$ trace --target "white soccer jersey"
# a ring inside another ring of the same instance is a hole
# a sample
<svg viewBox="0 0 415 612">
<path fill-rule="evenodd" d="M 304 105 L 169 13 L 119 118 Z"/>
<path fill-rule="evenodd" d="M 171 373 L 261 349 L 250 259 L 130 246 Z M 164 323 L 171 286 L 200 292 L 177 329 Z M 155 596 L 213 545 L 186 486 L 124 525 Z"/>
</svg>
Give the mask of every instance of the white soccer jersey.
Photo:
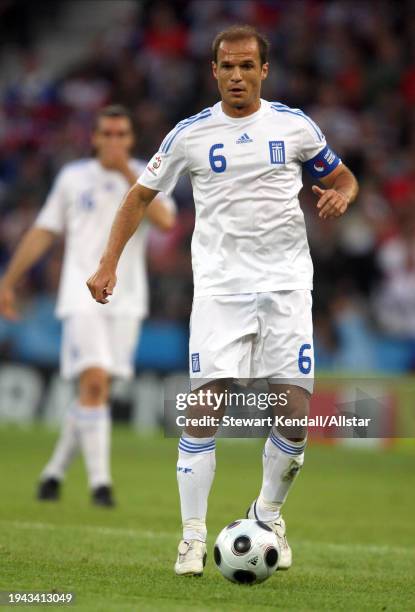
<svg viewBox="0 0 415 612">
<path fill-rule="evenodd" d="M 330 173 L 341 161 L 327 146 L 325 139 L 317 125 L 301 111 L 278 103 L 261 100 L 260 110 L 246 117 L 233 119 L 224 113 L 220 102 L 194 116 L 180 122 L 167 136 L 139 179 L 139 183 L 149 188 L 170 193 L 181 174 L 189 173 L 192 182 L 196 213 L 195 227 L 192 242 L 192 256 L 195 296 L 249 293 L 312 288 L 313 269 L 307 239 L 303 214 L 299 205 L 298 195 L 302 187 L 302 167 L 305 166 L 315 177 L 322 177 Z"/>
<path fill-rule="evenodd" d="M 102 313 L 104 307 L 93 300 L 86 285 L 86 281 L 96 270 L 105 247 L 116 212 L 129 187 L 128 181 L 118 172 L 105 169 L 97 159 L 90 158 L 70 163 L 64 166 L 57 177 L 45 204 L 36 221 L 35 225 L 65 235 L 65 251 L 57 304 L 57 316 L 61 318 L 80 312 L 93 312 Z M 105 314 L 131 315 L 141 317 L 147 314 L 148 293 L 145 260 L 145 251 L 148 226 L 145 221 L 128 242 L 120 260 L 117 272 L 117 287 L 105 308 Z M 142 162 L 134 159 L 130 161 L 132 170 L 139 175 L 146 165 Z"/>
</svg>

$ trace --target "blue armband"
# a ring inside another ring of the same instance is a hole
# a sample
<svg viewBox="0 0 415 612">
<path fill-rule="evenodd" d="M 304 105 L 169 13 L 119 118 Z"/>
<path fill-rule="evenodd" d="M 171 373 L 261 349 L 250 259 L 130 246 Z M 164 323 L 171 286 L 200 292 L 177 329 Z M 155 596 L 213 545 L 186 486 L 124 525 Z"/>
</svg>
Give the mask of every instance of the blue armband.
<svg viewBox="0 0 415 612">
<path fill-rule="evenodd" d="M 307 161 L 302 164 L 311 176 L 315 178 L 322 178 L 329 174 L 341 163 L 341 159 L 327 146 L 319 152 L 316 156 Z"/>
</svg>

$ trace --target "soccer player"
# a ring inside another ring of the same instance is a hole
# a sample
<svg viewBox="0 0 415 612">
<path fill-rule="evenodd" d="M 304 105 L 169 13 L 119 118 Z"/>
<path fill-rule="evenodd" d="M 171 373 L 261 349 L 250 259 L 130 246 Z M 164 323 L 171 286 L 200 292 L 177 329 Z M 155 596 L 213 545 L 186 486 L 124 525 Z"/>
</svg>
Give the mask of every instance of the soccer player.
<svg viewBox="0 0 415 612">
<path fill-rule="evenodd" d="M 192 388 L 212 393 L 226 390 L 231 379 L 266 379 L 272 394 L 287 393 L 288 405 L 274 408 L 277 416 L 306 417 L 313 384 L 312 300 L 311 295 L 313 272 L 303 215 L 298 202 L 303 168 L 322 184 L 311 187 L 317 198 L 318 215 L 323 220 L 342 215 L 357 195 L 358 187 L 353 174 L 329 148 L 319 127 L 300 110 L 290 108 L 279 102 L 270 102 L 260 98 L 261 83 L 268 75 L 268 42 L 251 26 L 233 26 L 219 34 L 214 41 L 212 68 L 222 98 L 214 106 L 180 122 L 167 136 L 117 213 L 100 266 L 87 284 L 97 302 L 106 303 L 114 289 L 118 261 L 129 238 L 141 221 L 149 204 L 160 190 L 170 193 L 182 173 L 190 173 L 196 209 L 196 220 L 192 243 L 194 286 L 189 363 Z M 183 529 L 175 570 L 178 575 L 201 575 L 206 557 L 206 524 L 207 502 L 215 470 L 215 427 L 186 427 L 180 440 L 177 470 Z M 281 548 L 279 567 L 286 570 L 292 565 L 292 552 L 287 540 L 281 509 L 291 486 L 303 463 L 307 430 L 288 432 L 274 426 L 265 444 L 262 487 L 246 516 L 265 522 L 276 534 Z M 189 418 L 214 414 L 205 401 L 187 410 Z M 222 406 L 215 416 L 223 414 Z"/>
<path fill-rule="evenodd" d="M 59 173 L 45 204 L 34 225 L 22 239 L 0 282 L 0 315 L 10 319 L 17 317 L 15 288 L 19 280 L 49 249 L 59 235 L 65 235 L 65 252 L 57 305 L 57 316 L 63 320 L 63 335 L 61 349 L 61 370 L 63 377 L 78 380 L 77 398 L 64 421 L 61 434 L 50 460 L 42 472 L 37 497 L 42 500 L 58 500 L 61 481 L 79 445 L 86 465 L 93 503 L 106 507 L 114 505 L 110 471 L 110 417 L 108 405 L 109 385 L 112 376 L 129 377 L 133 374 L 133 358 L 142 319 L 147 315 L 147 284 L 145 266 L 145 249 L 148 224 L 144 223 L 134 235 L 121 259 L 118 271 L 119 290 L 107 310 L 92 301 L 85 283 L 98 264 L 118 206 L 130 186 L 134 184 L 146 164 L 129 156 L 135 140 L 129 111 L 120 105 L 104 107 L 98 114 L 92 136 L 92 144 L 97 156 L 65 164 Z M 146 220 L 165 231 L 174 224 L 175 208 L 172 198 L 160 194 L 146 210 Z"/>
</svg>

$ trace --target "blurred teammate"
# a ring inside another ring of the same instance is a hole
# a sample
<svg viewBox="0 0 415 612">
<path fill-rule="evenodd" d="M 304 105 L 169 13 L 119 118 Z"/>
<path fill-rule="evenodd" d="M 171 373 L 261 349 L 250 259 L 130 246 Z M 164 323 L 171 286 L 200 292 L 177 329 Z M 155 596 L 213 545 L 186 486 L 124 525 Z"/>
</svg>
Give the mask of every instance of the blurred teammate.
<svg viewBox="0 0 415 612">
<path fill-rule="evenodd" d="M 178 124 L 166 137 L 118 212 L 99 268 L 88 284 L 94 299 L 105 304 L 115 285 L 118 261 L 129 238 L 143 218 L 146 208 L 160 190 L 170 193 L 182 173 L 190 173 L 196 208 L 196 221 L 192 244 L 194 286 L 189 363 L 192 388 L 213 392 L 224 392 L 232 379 L 266 379 L 272 394 L 288 393 L 288 405 L 274 408 L 277 416 L 303 417 L 308 414 L 309 399 L 313 385 L 313 351 L 311 306 L 312 268 L 304 221 L 298 198 L 302 185 L 302 168 L 307 170 L 325 187 L 313 186 L 320 218 L 325 219 L 342 215 L 356 196 L 358 187 L 353 175 L 329 148 L 318 126 L 300 110 L 260 98 L 261 83 L 268 75 L 268 42 L 252 28 L 235 26 L 219 34 L 213 44 L 213 75 L 217 79 L 221 101 Z M 206 522 L 207 502 L 215 470 L 215 427 L 189 427 L 180 438 L 177 471 L 183 527 L 183 539 L 179 545 L 175 570 L 178 575 L 201 575 L 206 557 Z M 262 486 L 257 499 L 250 506 L 247 516 L 265 522 L 277 535 L 281 551 L 279 567 L 287 570 L 292 564 L 292 553 L 287 541 L 281 509 L 296 475 L 302 466 L 306 441 L 306 430 L 289 432 L 283 427 L 273 427 L 264 449 Z M 215 414 L 206 401 L 188 410 L 187 417 L 222 416 L 223 406 Z"/>
<path fill-rule="evenodd" d="M 59 173 L 45 204 L 32 228 L 24 236 L 0 282 L 0 314 L 9 319 L 17 317 L 15 288 L 19 280 L 47 251 L 59 235 L 65 235 L 65 252 L 57 305 L 57 316 L 63 320 L 63 335 L 61 349 L 61 373 L 66 378 L 79 380 L 77 398 L 64 421 L 62 431 L 52 456 L 42 473 L 38 491 L 39 500 L 58 499 L 62 479 L 79 445 L 83 452 L 94 504 L 106 506 L 113 505 L 110 469 L 110 417 L 108 405 L 110 380 L 112 376 L 129 377 L 133 374 L 133 359 L 142 320 L 147 315 L 147 285 L 145 263 L 147 224 L 141 226 L 127 246 L 118 270 L 119 290 L 110 306 L 105 309 L 92 301 L 85 283 L 98 264 L 116 211 L 123 197 L 145 167 L 141 161 L 131 158 L 130 153 L 134 140 L 132 121 L 127 110 L 114 104 L 99 111 L 92 137 L 96 157 L 68 163 Z M 174 205 L 172 199 L 161 194 L 146 211 L 146 219 L 163 230 L 169 230 L 174 222 Z"/>
</svg>

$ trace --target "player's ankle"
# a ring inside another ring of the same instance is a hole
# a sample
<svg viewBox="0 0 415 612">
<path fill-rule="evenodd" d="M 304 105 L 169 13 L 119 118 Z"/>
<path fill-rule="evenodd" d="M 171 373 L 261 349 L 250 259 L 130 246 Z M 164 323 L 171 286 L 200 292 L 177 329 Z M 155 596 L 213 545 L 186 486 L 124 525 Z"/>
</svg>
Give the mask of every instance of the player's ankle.
<svg viewBox="0 0 415 612">
<path fill-rule="evenodd" d="M 256 502 L 256 514 L 259 520 L 266 522 L 275 521 L 279 519 L 281 514 L 280 512 L 281 508 L 281 504 L 277 502 L 270 502 L 264 499 L 260 494 Z"/>
<path fill-rule="evenodd" d="M 189 519 L 183 522 L 183 540 L 189 541 L 190 540 L 197 540 L 204 543 L 206 542 L 207 532 L 206 525 L 204 521 L 199 519 Z"/>
</svg>

